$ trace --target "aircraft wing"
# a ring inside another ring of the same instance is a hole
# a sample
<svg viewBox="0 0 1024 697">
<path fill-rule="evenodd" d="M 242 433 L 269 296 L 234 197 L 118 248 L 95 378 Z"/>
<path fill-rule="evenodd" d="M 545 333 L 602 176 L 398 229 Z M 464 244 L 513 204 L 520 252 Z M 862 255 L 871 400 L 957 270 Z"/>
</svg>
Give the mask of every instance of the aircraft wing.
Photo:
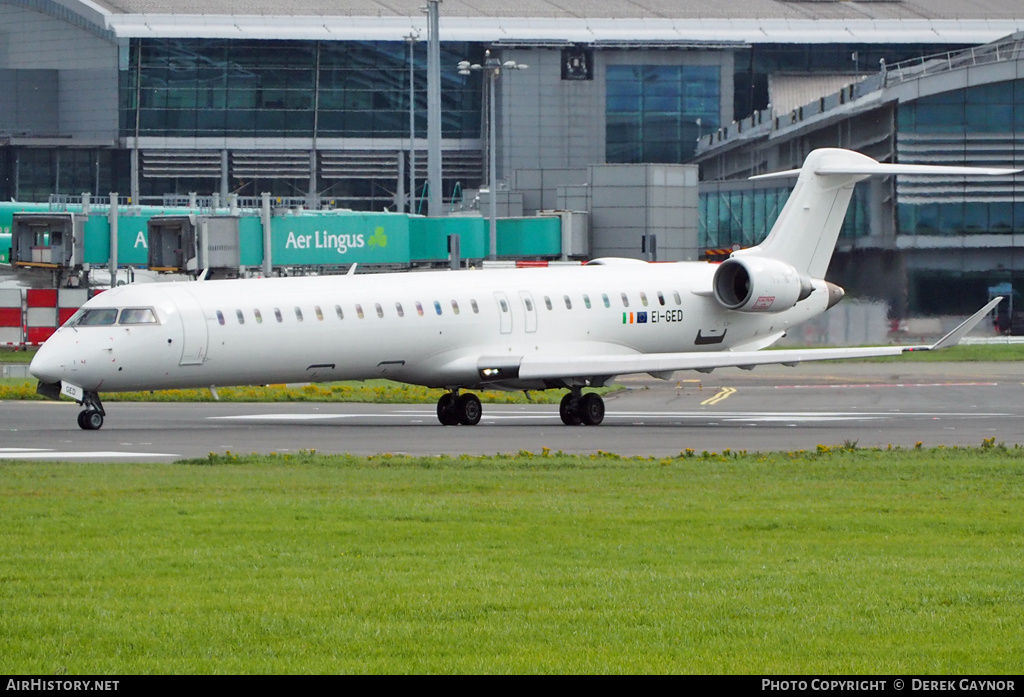
<svg viewBox="0 0 1024 697">
<path fill-rule="evenodd" d="M 1000 297 L 994 299 L 934 344 L 929 345 L 807 349 L 670 353 L 626 355 L 523 358 L 518 370 L 519 379 L 547 379 L 577 377 L 611 376 L 638 373 L 665 374 L 680 370 L 694 370 L 708 372 L 714 368 L 727 367 L 751 368 L 758 365 L 773 364 L 794 365 L 801 362 L 899 355 L 906 352 L 940 349 L 955 345 L 1001 301 Z"/>
</svg>

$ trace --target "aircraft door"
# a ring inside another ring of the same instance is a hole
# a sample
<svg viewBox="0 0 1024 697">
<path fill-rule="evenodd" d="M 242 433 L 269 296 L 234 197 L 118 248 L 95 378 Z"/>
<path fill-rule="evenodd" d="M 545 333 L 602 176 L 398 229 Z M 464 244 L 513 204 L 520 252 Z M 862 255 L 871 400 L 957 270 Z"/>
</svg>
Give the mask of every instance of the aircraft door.
<svg viewBox="0 0 1024 697">
<path fill-rule="evenodd" d="M 497 291 L 494 295 L 498 305 L 500 322 L 500 330 L 502 334 L 509 334 L 512 330 L 512 322 L 511 307 L 507 295 L 503 292 Z"/>
<path fill-rule="evenodd" d="M 207 322 L 200 304 L 187 289 L 183 288 L 184 293 L 176 294 L 175 301 L 182 326 L 183 344 L 179 365 L 198 365 L 203 363 L 206 357 L 208 348 L 208 333 Z"/>
<path fill-rule="evenodd" d="M 519 291 L 519 292 L 525 315 L 525 331 L 528 333 L 534 333 L 537 329 L 537 309 L 531 294 L 529 291 Z"/>
</svg>

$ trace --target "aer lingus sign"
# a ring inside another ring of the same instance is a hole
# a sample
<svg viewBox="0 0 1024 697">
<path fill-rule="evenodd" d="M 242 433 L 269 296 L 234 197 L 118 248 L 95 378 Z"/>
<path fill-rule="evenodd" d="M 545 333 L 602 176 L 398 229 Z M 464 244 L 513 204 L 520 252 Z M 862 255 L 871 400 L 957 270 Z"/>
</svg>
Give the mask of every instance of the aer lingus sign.
<svg viewBox="0 0 1024 697">
<path fill-rule="evenodd" d="M 409 259 L 409 243 L 408 218 L 403 215 L 360 213 L 335 213 L 331 214 L 276 217 L 272 219 L 272 252 L 274 265 L 324 265 L 360 263 L 407 263 Z"/>
</svg>

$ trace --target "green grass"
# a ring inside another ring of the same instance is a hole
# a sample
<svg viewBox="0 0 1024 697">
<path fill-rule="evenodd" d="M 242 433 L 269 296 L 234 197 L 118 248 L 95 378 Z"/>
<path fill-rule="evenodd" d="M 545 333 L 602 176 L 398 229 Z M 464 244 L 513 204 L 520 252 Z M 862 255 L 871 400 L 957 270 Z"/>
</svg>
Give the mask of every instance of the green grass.
<svg viewBox="0 0 1024 697">
<path fill-rule="evenodd" d="M 30 363 L 36 352 L 36 349 L 26 350 L 14 350 L 6 347 L 0 349 L 0 363 L 13 364 L 25 364 Z"/>
<path fill-rule="evenodd" d="M 902 361 L 923 362 L 996 362 L 1019 361 L 1024 360 L 1024 344 L 991 344 L 989 345 L 958 345 L 935 351 L 922 351 L 908 352 L 897 356 L 859 359 L 855 362 L 898 362 Z"/>
<path fill-rule="evenodd" d="M 981 448 L 895 451 L 819 447 L 819 452 L 759 455 L 694 453 L 671 459 L 531 455 L 447 458 L 219 455 L 175 465 L 5 463 L 0 467 L 0 665 L 7 673 L 533 673 L 850 673 L 893 674 L 1019 673 L 1024 652 L 1024 450 L 985 442 Z"/>
</svg>

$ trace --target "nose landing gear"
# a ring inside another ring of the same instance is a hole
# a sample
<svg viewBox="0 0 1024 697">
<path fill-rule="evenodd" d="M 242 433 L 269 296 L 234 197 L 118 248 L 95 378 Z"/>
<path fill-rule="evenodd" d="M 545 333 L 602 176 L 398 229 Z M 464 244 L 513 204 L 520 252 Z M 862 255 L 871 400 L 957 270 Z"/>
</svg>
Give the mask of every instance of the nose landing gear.
<svg viewBox="0 0 1024 697">
<path fill-rule="evenodd" d="M 101 428 L 104 422 L 105 412 L 97 392 L 85 391 L 81 404 L 85 407 L 83 411 L 79 413 L 77 420 L 79 427 L 84 430 L 97 430 Z"/>
</svg>

